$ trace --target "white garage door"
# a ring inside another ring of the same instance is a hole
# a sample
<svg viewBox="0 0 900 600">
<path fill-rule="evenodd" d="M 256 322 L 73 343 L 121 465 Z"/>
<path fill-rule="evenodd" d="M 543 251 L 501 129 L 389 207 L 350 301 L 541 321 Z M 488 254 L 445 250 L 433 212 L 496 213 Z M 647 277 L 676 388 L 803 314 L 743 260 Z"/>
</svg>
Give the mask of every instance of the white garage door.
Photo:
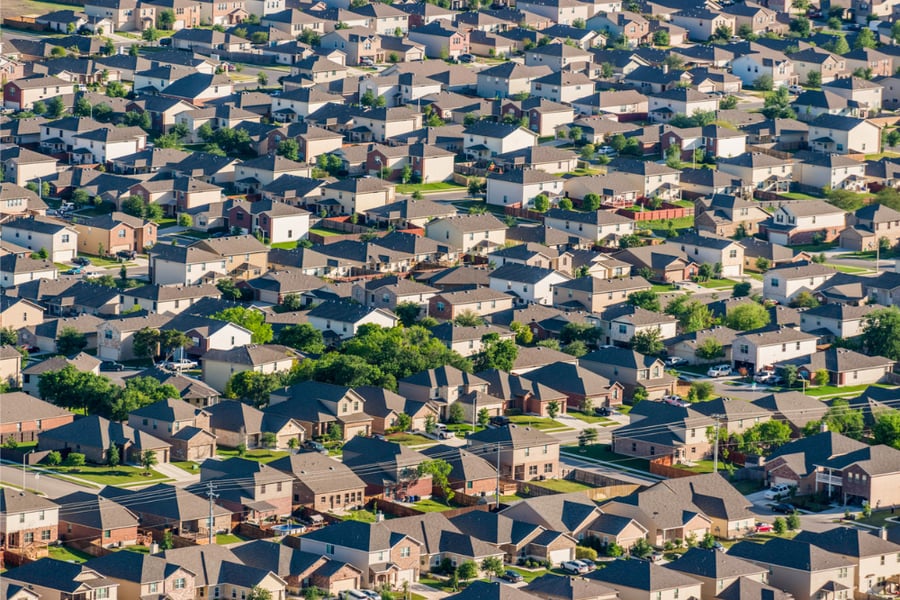
<svg viewBox="0 0 900 600">
<path fill-rule="evenodd" d="M 573 560 L 575 558 L 574 553 L 574 549 L 563 549 L 561 550 L 555 550 L 550 552 L 550 559 L 553 564 L 556 565 L 569 560 Z"/>
</svg>

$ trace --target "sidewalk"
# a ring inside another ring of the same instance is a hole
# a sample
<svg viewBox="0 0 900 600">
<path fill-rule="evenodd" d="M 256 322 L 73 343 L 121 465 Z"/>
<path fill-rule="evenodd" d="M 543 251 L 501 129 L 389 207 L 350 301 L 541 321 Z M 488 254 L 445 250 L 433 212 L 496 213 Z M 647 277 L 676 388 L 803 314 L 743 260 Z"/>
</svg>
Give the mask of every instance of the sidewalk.
<svg viewBox="0 0 900 600">
<path fill-rule="evenodd" d="M 154 465 L 154 469 L 165 476 L 174 480 L 177 482 L 199 482 L 200 477 L 198 469 L 197 474 L 191 474 L 176 466 L 166 463 L 159 463 Z"/>
</svg>

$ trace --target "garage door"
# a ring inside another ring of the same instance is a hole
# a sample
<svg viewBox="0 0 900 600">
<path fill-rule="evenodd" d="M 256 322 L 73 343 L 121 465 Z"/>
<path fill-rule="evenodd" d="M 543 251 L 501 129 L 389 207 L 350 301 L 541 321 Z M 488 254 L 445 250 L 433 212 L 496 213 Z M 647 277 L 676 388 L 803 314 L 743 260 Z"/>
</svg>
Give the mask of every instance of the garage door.
<svg viewBox="0 0 900 600">
<path fill-rule="evenodd" d="M 555 550 L 551 551 L 549 558 L 551 562 L 555 565 L 557 565 L 563 562 L 574 559 L 574 549 L 566 548 L 568 549 Z"/>
<path fill-rule="evenodd" d="M 106 360 L 117 361 L 119 358 L 119 354 L 117 349 L 107 346 L 98 346 L 98 355 L 101 360 Z"/>
</svg>

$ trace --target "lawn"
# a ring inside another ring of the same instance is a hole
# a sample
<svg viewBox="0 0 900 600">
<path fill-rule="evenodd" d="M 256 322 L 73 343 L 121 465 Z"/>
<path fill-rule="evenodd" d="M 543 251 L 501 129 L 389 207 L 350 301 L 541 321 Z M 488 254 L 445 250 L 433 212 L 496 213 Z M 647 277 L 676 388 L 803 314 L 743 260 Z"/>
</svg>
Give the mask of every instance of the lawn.
<svg viewBox="0 0 900 600">
<path fill-rule="evenodd" d="M 667 219 L 644 221 L 640 223 L 639 227 L 642 229 L 650 229 L 655 232 L 666 231 L 670 230 L 670 224 L 676 229 L 687 229 L 694 226 L 694 216 L 686 216 L 673 219 Z"/>
<path fill-rule="evenodd" d="M 547 418 L 524 415 L 509 416 L 509 418 L 511 423 L 522 426 L 526 426 L 541 430 L 556 429 L 567 429 L 563 424 L 555 420 Z"/>
<path fill-rule="evenodd" d="M 833 268 L 838 271 L 844 273 L 853 274 L 866 273 L 871 271 L 871 269 L 842 265 L 827 263 L 825 263 L 825 267 L 826 266 Z"/>
<path fill-rule="evenodd" d="M 191 461 L 172 461 L 168 463 L 179 468 L 189 473 L 194 474 L 199 474 L 199 464 Z"/>
<path fill-rule="evenodd" d="M 443 502 L 431 499 L 423 499 L 413 504 L 414 508 L 423 512 L 441 512 L 457 508 L 452 505 L 448 505 Z"/>
<path fill-rule="evenodd" d="M 349 511 L 339 517 L 345 520 L 351 520 L 372 523 L 376 522 L 376 516 L 374 512 L 363 509 L 361 510 Z"/>
<path fill-rule="evenodd" d="M 530 583 L 531 581 L 548 573 L 548 571 L 544 569 L 527 570 L 515 567 L 508 567 L 508 569 L 516 572 L 520 574 L 523 578 L 526 583 Z"/>
<path fill-rule="evenodd" d="M 808 194 L 796 192 L 783 192 L 778 195 L 784 198 L 796 200 L 819 199 L 822 197 L 820 196 L 813 196 Z"/>
<path fill-rule="evenodd" d="M 246 539 L 233 534 L 216 534 L 216 544 L 221 545 L 239 543 Z"/>
<path fill-rule="evenodd" d="M 75 477 L 103 485 L 123 486 L 158 482 L 169 479 L 162 474 L 152 470 L 149 475 L 144 475 L 144 468 L 124 465 L 120 465 L 116 467 L 87 465 L 80 467 L 68 467 L 64 466 L 48 467 L 48 469 L 61 475 Z"/>
<path fill-rule="evenodd" d="M 833 249 L 837 246 L 838 242 L 835 241 L 817 244 L 803 244 L 790 246 L 791 249 L 797 252 L 817 253 Z"/>
<path fill-rule="evenodd" d="M 596 424 L 604 427 L 616 424 L 616 422 L 606 417 L 588 414 L 578 411 L 570 409 L 567 413 L 570 416 L 590 424 Z"/>
<path fill-rule="evenodd" d="M 508 504 L 520 501 L 525 499 L 525 498 L 516 494 L 512 494 L 508 495 L 500 495 L 500 502 Z"/>
<path fill-rule="evenodd" d="M 133 545 L 131 546 L 127 546 L 123 548 L 123 550 L 133 552 L 145 554 L 150 554 L 150 548 L 146 546 L 142 545 Z"/>
<path fill-rule="evenodd" d="M 744 480 L 737 480 L 729 482 L 742 494 L 746 495 L 757 492 L 765 488 L 762 481 Z"/>
<path fill-rule="evenodd" d="M 119 266 L 121 262 L 117 260 L 90 254 L 81 253 L 79 256 L 86 257 L 91 261 L 91 265 L 101 267 Z"/>
<path fill-rule="evenodd" d="M 895 518 L 899 515 L 894 514 L 893 511 L 887 510 L 881 511 L 873 511 L 870 517 L 866 518 L 860 515 L 855 521 L 875 527 L 891 527 L 898 526 L 896 522 L 886 520 L 890 518 Z"/>
<path fill-rule="evenodd" d="M 64 546 L 50 545 L 48 548 L 50 558 L 62 561 L 78 563 L 83 563 L 94 557 L 88 554 L 75 549 L 69 548 Z"/>
<path fill-rule="evenodd" d="M 297 241 L 289 241 L 287 242 L 283 242 L 275 243 L 271 244 L 271 248 L 276 249 L 282 249 L 291 250 L 297 247 Z"/>
<path fill-rule="evenodd" d="M 418 191 L 424 194 L 426 193 L 442 191 L 451 191 L 465 190 L 466 186 L 445 182 L 434 182 L 432 183 L 410 184 L 400 184 L 396 186 L 396 192 L 403 194 L 412 194 Z"/>
<path fill-rule="evenodd" d="M 737 282 L 729 279 L 710 279 L 703 282 L 699 282 L 700 286 L 705 288 L 718 289 L 732 288 Z"/>
<path fill-rule="evenodd" d="M 414 446 L 429 444 L 435 444 L 436 440 L 418 434 L 410 433 L 396 433 L 385 436 L 389 440 L 403 445 Z"/>
<path fill-rule="evenodd" d="M 576 492 L 595 488 L 592 486 L 572 480 L 560 479 L 552 479 L 533 483 L 532 485 L 562 493 Z"/>
<path fill-rule="evenodd" d="M 876 160 L 880 160 L 882 158 L 897 158 L 900 154 L 893 152 L 883 152 L 876 154 L 869 154 L 864 157 L 866 161 Z"/>
<path fill-rule="evenodd" d="M 573 446 L 569 446 L 561 448 L 561 452 L 569 454 L 575 457 L 587 457 L 642 471 L 649 472 L 649 460 L 636 458 L 617 454 L 608 449 L 608 444 L 596 444 L 582 448 Z"/>
<path fill-rule="evenodd" d="M 447 425 L 447 430 L 454 433 L 459 437 L 465 437 L 469 434 L 473 432 L 472 423 L 460 423 L 458 424 L 453 424 Z M 475 427 L 475 432 L 481 431 L 486 428 L 480 426 L 476 424 Z"/>
<path fill-rule="evenodd" d="M 862 391 L 869 387 L 868 385 L 848 386 L 838 387 L 827 385 L 829 386 L 807 387 L 805 394 L 819 398 L 838 395 L 847 395 L 857 393 Z M 880 385 L 876 384 L 877 387 L 889 387 L 891 386 Z"/>
<path fill-rule="evenodd" d="M 673 465 L 677 468 L 697 473 L 713 473 L 713 460 L 698 460 L 693 462 L 693 466 L 689 466 L 682 464 Z M 719 468 L 720 472 L 723 468 L 723 465 L 720 460 Z"/>
<path fill-rule="evenodd" d="M 668 293 L 678 291 L 675 285 L 669 284 L 652 284 L 651 288 L 653 292 L 658 293 Z"/>
<path fill-rule="evenodd" d="M 243 458 L 251 460 L 255 460 L 261 463 L 267 463 L 289 455 L 289 452 L 263 449 L 255 449 L 253 450 L 248 450 L 244 453 Z M 239 455 L 237 450 L 217 448 L 217 454 L 225 458 L 237 457 Z"/>
<path fill-rule="evenodd" d="M 162 229 L 173 226 L 177 226 L 177 220 L 172 217 L 163 217 L 154 221 L 158 224 L 158 229 L 162 230 Z"/>
<path fill-rule="evenodd" d="M 323 237 L 335 236 L 344 234 L 344 232 L 321 228 L 311 228 L 309 233 L 313 234 L 317 234 Z"/>
<path fill-rule="evenodd" d="M 70 10 L 74 10 L 72 5 L 63 4 L 34 0 L 12 0 L 8 2 L 4 2 L 4 13 L 11 15 L 15 15 L 34 16 L 46 14 L 51 11 Z"/>
</svg>

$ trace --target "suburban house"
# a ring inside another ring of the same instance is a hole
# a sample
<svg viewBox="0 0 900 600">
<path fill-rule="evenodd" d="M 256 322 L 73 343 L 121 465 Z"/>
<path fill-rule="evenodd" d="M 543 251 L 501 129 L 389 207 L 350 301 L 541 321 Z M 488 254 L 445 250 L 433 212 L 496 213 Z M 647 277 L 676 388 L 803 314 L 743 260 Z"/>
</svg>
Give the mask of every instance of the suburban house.
<svg viewBox="0 0 900 600">
<path fill-rule="evenodd" d="M 837 271 L 832 268 L 814 263 L 805 263 L 801 264 L 788 264 L 777 268 L 771 269 L 764 274 L 764 296 L 781 303 L 788 303 L 801 292 L 812 292 L 836 275 Z"/>
<path fill-rule="evenodd" d="M 104 548 L 118 548 L 137 544 L 138 536 L 138 517 L 125 507 L 98 495 L 85 492 L 76 492 L 55 499 L 60 506 L 59 515 L 59 536 L 62 541 L 72 540 L 82 547 L 87 544 Z"/>
<path fill-rule="evenodd" d="M 799 357 L 807 357 L 815 353 L 818 337 L 796 329 L 782 327 L 760 332 L 748 332 L 736 337 L 732 343 L 732 361 L 736 369 L 746 368 L 750 372 L 758 372 L 779 363 Z"/>
<path fill-rule="evenodd" d="M 847 226 L 847 213 L 821 200 L 811 200 L 807 201 L 782 204 L 769 219 L 761 223 L 760 230 L 768 235 L 769 241 L 783 245 L 788 245 L 810 243 L 816 238 L 821 237 L 827 242 L 838 238 Z"/>
<path fill-rule="evenodd" d="M 74 419 L 74 415 L 66 410 L 22 392 L 3 392 L 4 408 L 0 417 L 0 439 L 4 444 L 9 438 L 18 443 L 28 443 L 37 441 L 39 436 L 44 430 L 48 430 L 71 423 Z M 21 355 L 16 359 L 21 362 Z"/>
<path fill-rule="evenodd" d="M 334 427 L 342 434 L 344 440 L 349 440 L 358 435 L 370 435 L 372 431 L 372 417 L 365 412 L 365 398 L 349 387 L 310 381 L 306 381 L 273 393 L 268 406 L 263 412 L 293 419 L 300 423 L 310 438 L 318 438 L 330 433 Z"/>
<path fill-rule="evenodd" d="M 219 391 L 224 391 L 230 379 L 237 373 L 249 370 L 260 373 L 277 373 L 289 371 L 298 360 L 297 352 L 285 346 L 274 344 L 236 346 L 228 350 L 212 349 L 202 356 L 203 379 L 206 384 Z"/>
<path fill-rule="evenodd" d="M 6 221 L 3 225 L 1 236 L 3 242 L 13 243 L 28 249 L 36 253 L 42 250 L 46 252 L 49 259 L 55 262 L 68 262 L 74 258 L 79 250 L 78 243 L 79 232 L 66 222 L 47 217 L 31 217 Z"/>
<path fill-rule="evenodd" d="M 871 121 L 847 116 L 827 114 L 821 114 L 810 123 L 809 140 L 812 149 L 821 152 L 832 152 L 840 154 L 855 153 L 878 153 L 881 148 L 881 127 Z"/>
<path fill-rule="evenodd" d="M 147 405 L 129 413 L 128 424 L 134 429 L 143 431 L 170 443 L 172 447 L 172 459 L 199 462 L 216 455 L 216 436 L 210 432 L 210 414 L 204 409 L 196 407 L 180 398 L 174 399 L 170 398 Z"/>
<path fill-rule="evenodd" d="M 161 439 L 122 423 L 114 422 L 96 415 L 91 415 L 78 419 L 69 424 L 43 431 L 39 436 L 38 447 L 42 450 L 55 450 L 67 455 L 72 452 L 84 454 L 87 461 L 96 464 L 107 464 L 109 448 L 114 445 L 118 448 L 119 454 L 125 461 L 139 463 L 141 455 L 150 450 L 156 455 L 158 463 L 168 463 L 171 452 L 171 445 Z"/>
<path fill-rule="evenodd" d="M 352 338 L 360 326 L 370 323 L 392 328 L 398 322 L 397 318 L 390 310 L 362 305 L 341 300 L 328 300 L 314 307 L 308 314 L 308 322 L 317 329 L 328 339 L 344 340 Z"/>
<path fill-rule="evenodd" d="M 341 513 L 361 505 L 364 501 L 365 483 L 348 467 L 317 452 L 305 452 L 284 457 L 268 464 L 270 467 L 294 476 L 292 504 L 311 508 L 315 511 Z"/>
<path fill-rule="evenodd" d="M 492 462 L 499 452 L 500 474 L 521 481 L 528 481 L 542 479 L 551 479 L 559 477 L 559 441 L 552 437 L 536 429 L 512 424 L 471 434 L 468 438 L 470 452 Z"/>
<path fill-rule="evenodd" d="M 650 399 L 660 398 L 671 393 L 675 379 L 665 371 L 665 365 L 660 358 L 641 354 L 630 349 L 622 348 L 604 348 L 585 355 L 579 361 L 581 365 L 607 378 L 611 381 L 616 381 L 624 387 L 626 398 L 631 398 L 638 387 L 643 388 L 647 393 Z"/>
<path fill-rule="evenodd" d="M 30 549 L 43 548 L 57 541 L 58 535 L 59 513 L 60 506 L 48 499 L 28 491 L 23 491 L 4 486 L 0 491 L 0 537 L 5 548 L 18 552 L 26 552 Z"/>
<path fill-rule="evenodd" d="M 205 409 L 209 416 L 208 430 L 216 436 L 216 445 L 235 448 L 242 444 L 249 448 L 259 448 L 267 446 L 263 440 L 266 434 L 274 434 L 274 447 L 278 449 L 289 448 L 293 445 L 298 446 L 305 438 L 305 431 L 300 422 L 295 419 L 272 413 L 266 413 L 243 402 L 231 400 L 223 400 Z"/>
<path fill-rule="evenodd" d="M 83 564 L 57 560 L 50 558 L 43 558 L 19 567 L 4 577 L 8 583 L 22 586 L 38 594 L 41 599 L 60 599 L 90 596 L 100 596 L 113 599 L 117 598 L 118 584 L 98 572 Z"/>
<path fill-rule="evenodd" d="M 711 444 L 705 435 L 706 427 L 714 423 L 712 419 L 688 407 L 681 407 L 663 403 L 654 403 L 642 402 L 635 405 L 629 415 L 631 420 L 629 424 L 618 428 L 613 435 L 612 448 L 616 453 L 654 460 L 654 456 L 675 463 L 694 460 L 703 460 L 711 452 Z"/>
<path fill-rule="evenodd" d="M 551 208 L 545 215 L 545 225 L 557 229 L 568 232 L 595 242 L 602 242 L 606 245 L 614 245 L 620 238 L 634 233 L 634 221 L 611 211 L 601 210 L 590 212 L 580 212 L 556 208 Z"/>
</svg>

